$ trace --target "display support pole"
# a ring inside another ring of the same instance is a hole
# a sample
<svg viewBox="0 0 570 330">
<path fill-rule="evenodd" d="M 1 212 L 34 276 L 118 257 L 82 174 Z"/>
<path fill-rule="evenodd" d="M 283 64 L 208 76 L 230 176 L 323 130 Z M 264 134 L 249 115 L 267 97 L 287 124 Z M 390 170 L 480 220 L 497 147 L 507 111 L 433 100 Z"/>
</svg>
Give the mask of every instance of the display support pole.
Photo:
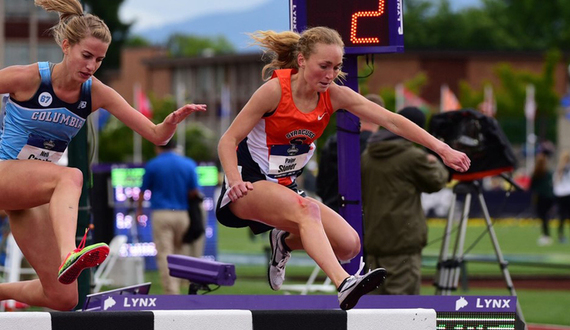
<svg viewBox="0 0 570 330">
<path fill-rule="evenodd" d="M 69 145 L 68 150 L 68 166 L 80 169 L 83 174 L 83 180 L 82 193 L 80 197 L 77 222 L 76 239 L 76 244 L 79 244 L 91 222 L 91 211 L 89 198 L 90 178 L 90 173 L 88 151 L 87 134 L 88 130 L 87 125 L 84 125 Z M 75 309 L 82 308 L 86 295 L 90 293 L 91 289 L 90 285 L 91 281 L 91 270 L 86 270 L 81 273 L 77 280 L 78 286 L 79 302 Z M 86 239 L 86 246 L 91 244 L 91 234 Z"/>
<path fill-rule="evenodd" d="M 360 122 L 358 117 L 345 110 L 337 110 L 338 160 L 338 187 L 340 202 L 339 213 L 358 233 L 361 242 L 363 242 L 362 209 L 361 196 L 360 153 L 359 143 L 360 127 Z M 343 64 L 343 71 L 347 73 L 347 77 L 345 85 L 357 92 L 359 91 L 358 84 L 357 55 L 346 55 Z M 350 274 L 354 274 L 358 271 L 362 254 L 362 246 L 357 256 L 352 259 L 347 263 L 343 263 L 343 268 Z"/>
</svg>

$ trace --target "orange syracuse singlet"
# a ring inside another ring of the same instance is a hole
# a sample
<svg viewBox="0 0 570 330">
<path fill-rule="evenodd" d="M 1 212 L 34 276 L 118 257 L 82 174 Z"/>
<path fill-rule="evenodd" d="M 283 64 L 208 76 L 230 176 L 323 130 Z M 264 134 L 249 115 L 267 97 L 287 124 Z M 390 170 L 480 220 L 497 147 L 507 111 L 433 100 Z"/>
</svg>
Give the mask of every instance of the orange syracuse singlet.
<svg viewBox="0 0 570 330">
<path fill-rule="evenodd" d="M 319 98 L 316 107 L 308 113 L 301 112 L 294 103 L 291 88 L 291 76 L 294 72 L 293 69 L 283 69 L 274 71 L 272 79 L 278 79 L 281 86 L 281 99 L 276 109 L 262 118 L 244 140 L 238 145 L 238 163 L 242 168 L 242 180 L 254 182 L 262 179 L 262 174 L 268 180 L 287 186 L 293 183 L 304 167 L 309 161 L 315 150 L 314 141 L 321 136 L 329 121 L 334 111 L 332 107 L 328 90 L 324 93 L 319 93 Z"/>
</svg>

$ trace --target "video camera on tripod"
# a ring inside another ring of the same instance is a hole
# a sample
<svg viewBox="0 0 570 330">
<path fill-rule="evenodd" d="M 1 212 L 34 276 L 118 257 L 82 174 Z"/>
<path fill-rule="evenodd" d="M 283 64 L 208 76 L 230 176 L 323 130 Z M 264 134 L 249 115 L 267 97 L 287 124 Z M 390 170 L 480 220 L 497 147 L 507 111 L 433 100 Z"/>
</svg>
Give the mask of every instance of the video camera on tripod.
<svg viewBox="0 0 570 330">
<path fill-rule="evenodd" d="M 509 142 L 496 120 L 472 109 L 445 112 L 432 116 L 429 127 L 429 132 L 437 138 L 442 140 L 455 149 L 464 152 L 471 160 L 471 166 L 468 171 L 460 173 L 450 169 L 453 179 L 464 181 L 478 180 L 490 176 L 495 176 L 507 172 L 512 172 L 517 164 L 516 158 Z"/>
<path fill-rule="evenodd" d="M 472 198 L 475 195 L 482 209 L 497 261 L 510 294 L 516 297 L 516 292 L 508 268 L 508 263 L 503 256 L 490 217 L 479 180 L 486 177 L 499 175 L 520 190 L 521 188 L 504 174 L 515 170 L 516 164 L 516 159 L 508 140 L 495 119 L 471 109 L 464 109 L 434 115 L 430 121 L 429 130 L 432 135 L 442 140 L 455 149 L 464 152 L 471 160 L 471 166 L 468 171 L 460 173 L 448 168 L 454 179 L 461 181 L 453 187 L 453 198 L 450 208 L 437 266 L 437 272 L 435 279 L 436 294 L 449 295 L 457 289 L 460 274 L 464 261 L 464 245 Z M 449 254 L 455 207 L 459 195 L 464 195 L 465 199 L 454 246 Z M 520 305 L 517 300 L 517 317 L 521 320 L 524 328 L 524 319 Z"/>
</svg>

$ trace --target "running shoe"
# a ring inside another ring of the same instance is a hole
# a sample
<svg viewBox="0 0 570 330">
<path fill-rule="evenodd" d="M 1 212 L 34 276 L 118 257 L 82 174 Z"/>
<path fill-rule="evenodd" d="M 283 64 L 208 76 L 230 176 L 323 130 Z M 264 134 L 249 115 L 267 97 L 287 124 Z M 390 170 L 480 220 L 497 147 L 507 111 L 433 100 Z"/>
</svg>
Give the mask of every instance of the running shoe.
<svg viewBox="0 0 570 330">
<path fill-rule="evenodd" d="M 285 277 L 285 266 L 291 255 L 290 251 L 287 250 L 283 243 L 284 238 L 288 236 L 288 232 L 274 228 L 271 232 L 269 239 L 270 239 L 271 251 L 272 252 L 268 271 L 268 281 L 271 288 L 276 291 L 280 289 Z"/>
<path fill-rule="evenodd" d="M 386 275 L 386 270 L 382 268 L 378 268 L 371 271 L 364 275 L 352 275 L 345 279 L 338 288 L 338 298 L 341 310 L 347 310 L 352 309 L 357 303 L 360 297 L 370 292 L 382 284 Z M 359 274 L 360 270 L 356 273 Z"/>
<path fill-rule="evenodd" d="M 27 309 L 31 306 L 28 304 L 13 300 L 5 300 L 0 302 L 0 307 L 4 309 L 4 311 L 9 312 L 22 310 Z"/>
<path fill-rule="evenodd" d="M 550 236 L 542 235 L 542 237 L 541 235 L 537 241 L 537 245 L 540 246 L 547 246 L 552 245 L 553 241 L 551 237 Z"/>
<path fill-rule="evenodd" d="M 77 248 L 68 254 L 59 269 L 58 276 L 59 282 L 63 284 L 69 284 L 73 283 L 84 269 L 94 267 L 100 264 L 105 260 L 109 253 L 109 248 L 107 244 L 103 243 L 98 243 L 85 247 L 85 243 L 88 230 L 86 232 L 82 240 Z"/>
</svg>

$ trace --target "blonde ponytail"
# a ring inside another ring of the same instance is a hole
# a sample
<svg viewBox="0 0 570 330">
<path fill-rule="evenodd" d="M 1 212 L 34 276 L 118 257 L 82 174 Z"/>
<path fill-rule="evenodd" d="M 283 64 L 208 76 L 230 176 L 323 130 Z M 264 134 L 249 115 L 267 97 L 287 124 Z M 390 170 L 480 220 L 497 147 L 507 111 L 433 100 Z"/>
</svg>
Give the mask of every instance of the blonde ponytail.
<svg viewBox="0 0 570 330">
<path fill-rule="evenodd" d="M 294 32 L 288 31 L 278 33 L 273 31 L 257 31 L 249 36 L 254 40 L 253 44 L 261 46 L 264 50 L 266 55 L 270 57 L 270 62 L 263 67 L 262 76 L 265 80 L 270 79 L 272 71 L 279 69 L 284 69 L 289 68 L 298 69 L 297 57 L 300 52 L 307 60 L 315 51 L 316 44 L 320 43 L 328 45 L 337 45 L 344 50 L 344 44 L 338 32 L 332 29 L 325 27 L 315 27 L 306 30 L 300 35 Z M 345 75 L 342 71 L 338 76 L 342 79 Z"/>
<path fill-rule="evenodd" d="M 111 34 L 106 24 L 99 17 L 89 14 L 85 14 L 79 0 L 34 0 L 35 5 L 43 8 L 49 12 L 59 12 L 60 22 L 50 29 L 53 35 L 55 40 L 58 45 L 62 45 L 63 40 L 67 39 L 71 45 L 75 45 L 85 38 L 92 36 L 106 43 L 111 43 Z"/>
<path fill-rule="evenodd" d="M 290 31 L 280 32 L 280 33 L 272 31 L 259 31 L 249 36 L 254 40 L 254 44 L 261 46 L 265 51 L 265 55 L 270 58 L 270 62 L 263 67 L 262 74 L 263 79 L 269 79 L 273 71 L 279 69 L 293 68 L 297 70 L 298 66 L 297 59 L 298 51 L 297 47 L 300 36 L 296 33 Z"/>
</svg>

